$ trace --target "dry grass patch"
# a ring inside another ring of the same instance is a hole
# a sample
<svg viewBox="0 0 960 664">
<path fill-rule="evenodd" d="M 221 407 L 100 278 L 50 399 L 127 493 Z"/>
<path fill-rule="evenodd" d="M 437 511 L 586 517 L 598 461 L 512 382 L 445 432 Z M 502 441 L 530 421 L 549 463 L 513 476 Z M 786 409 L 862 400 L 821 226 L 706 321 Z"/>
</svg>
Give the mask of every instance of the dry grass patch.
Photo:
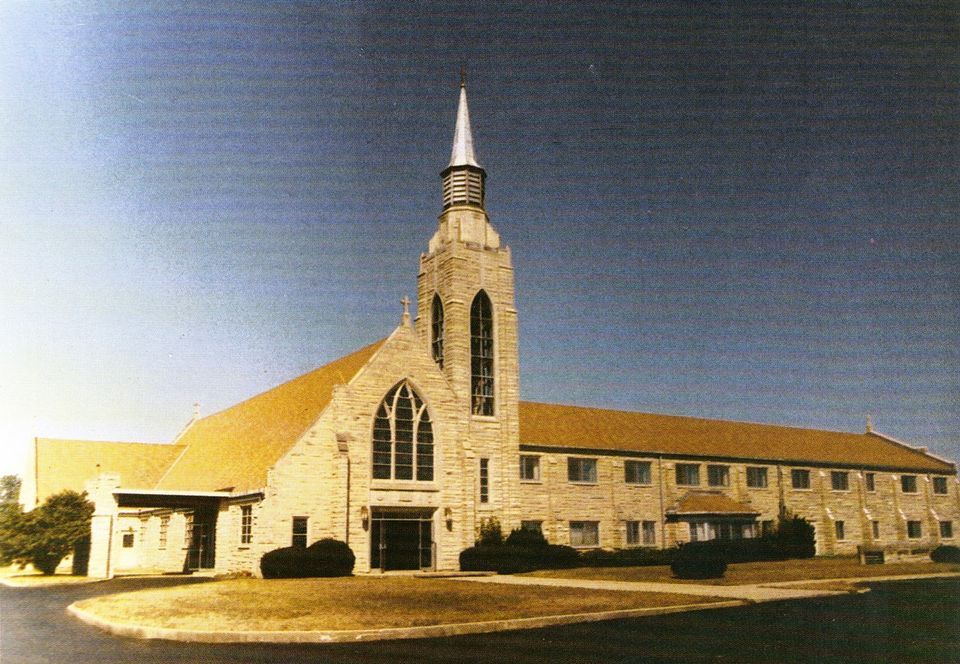
<svg viewBox="0 0 960 664">
<path fill-rule="evenodd" d="M 79 607 L 111 621 L 158 627 L 198 630 L 336 630 L 405 627 L 504 619 L 713 602 L 712 598 L 664 594 L 498 585 L 440 579 L 354 577 L 339 579 L 237 579 L 171 588 L 139 591 L 89 599 L 78 603 Z"/>
<path fill-rule="evenodd" d="M 902 575 L 911 574 L 960 573 L 960 565 L 944 563 L 900 563 L 881 565 L 860 565 L 858 558 L 814 558 L 798 560 L 730 564 L 723 578 L 704 580 L 683 580 L 674 578 L 668 566 L 629 567 L 615 568 L 578 568 L 567 570 L 544 570 L 530 573 L 529 576 L 644 582 L 662 582 L 728 585 L 760 584 L 773 582 Z"/>
<path fill-rule="evenodd" d="M 7 567 L 0 568 L 0 576 L 6 584 L 21 587 L 34 587 L 67 584 L 88 583 L 97 580 L 84 576 L 75 576 L 70 574 L 60 573 L 53 575 L 44 575 L 31 566 L 21 569 L 14 565 Z"/>
</svg>

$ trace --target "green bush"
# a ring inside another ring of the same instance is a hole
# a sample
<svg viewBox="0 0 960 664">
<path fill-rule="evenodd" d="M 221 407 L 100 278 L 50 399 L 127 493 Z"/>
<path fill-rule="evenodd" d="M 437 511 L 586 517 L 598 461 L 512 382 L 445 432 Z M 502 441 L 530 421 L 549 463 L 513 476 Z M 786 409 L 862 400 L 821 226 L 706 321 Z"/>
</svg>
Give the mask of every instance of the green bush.
<svg viewBox="0 0 960 664">
<path fill-rule="evenodd" d="M 783 559 L 802 558 L 813 558 L 816 552 L 815 543 L 815 531 L 814 526 L 801 517 L 785 514 L 779 518 L 776 531 L 769 537 Z"/>
<path fill-rule="evenodd" d="M 684 545 L 679 548 L 671 565 L 671 570 L 675 577 L 683 579 L 699 579 L 718 578 L 723 576 L 727 567 L 727 562 L 718 548 Z"/>
<path fill-rule="evenodd" d="M 547 547 L 548 543 L 540 530 L 524 529 L 514 529 L 505 540 L 506 545 L 537 549 Z"/>
<path fill-rule="evenodd" d="M 671 563 L 676 552 L 675 548 L 669 549 L 631 548 L 616 550 L 593 549 L 585 551 L 580 554 L 580 565 L 587 567 L 614 567 L 637 566 L 667 565 Z"/>
<path fill-rule="evenodd" d="M 305 548 L 299 547 L 287 547 L 273 550 L 263 555 L 260 562 L 261 572 L 264 578 L 338 577 L 351 575 L 355 562 L 355 556 L 347 544 L 337 540 L 328 538 L 320 540 Z"/>
<path fill-rule="evenodd" d="M 45 575 L 53 574 L 62 559 L 73 551 L 78 542 L 90 535 L 90 521 L 95 506 L 86 499 L 86 494 L 67 490 L 48 497 L 44 503 L 30 512 L 23 513 L 18 503 L 0 504 L 0 564 L 16 563 L 22 567 L 30 563 Z"/>
<path fill-rule="evenodd" d="M 960 563 L 960 547 L 952 545 L 941 545 L 930 551 L 930 557 L 933 562 L 954 563 Z"/>
<path fill-rule="evenodd" d="M 482 519 L 479 526 L 479 530 L 476 545 L 493 546 L 503 544 L 504 540 L 500 523 L 496 517 L 491 517 L 486 519 Z"/>
<path fill-rule="evenodd" d="M 751 538 L 736 540 L 721 540 L 717 539 L 706 541 L 690 542 L 683 546 L 690 549 L 702 549 L 714 551 L 728 563 L 736 563 L 762 561 L 772 561 L 785 560 L 788 556 L 773 537 L 769 538 Z"/>
</svg>

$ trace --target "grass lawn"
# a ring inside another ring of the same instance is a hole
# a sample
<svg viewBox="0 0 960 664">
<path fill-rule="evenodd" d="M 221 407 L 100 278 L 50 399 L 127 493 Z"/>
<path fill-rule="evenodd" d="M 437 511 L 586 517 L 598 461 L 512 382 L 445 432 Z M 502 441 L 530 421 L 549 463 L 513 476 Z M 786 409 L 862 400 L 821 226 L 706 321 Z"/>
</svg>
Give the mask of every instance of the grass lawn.
<svg viewBox="0 0 960 664">
<path fill-rule="evenodd" d="M 111 621 L 161 627 L 201 630 L 334 630 L 402 627 L 495 620 L 502 619 L 713 602 L 712 598 L 653 593 L 598 591 L 558 588 L 506 586 L 440 579 L 350 577 L 335 579 L 234 579 L 187 586 L 131 592 L 88 599 L 78 603 L 79 607 Z"/>
<path fill-rule="evenodd" d="M 708 580 L 682 580 L 674 578 L 668 566 L 587 568 L 560 570 L 544 570 L 530 573 L 528 576 L 626 581 L 645 581 L 726 585 L 736 585 L 808 580 L 941 573 L 960 572 L 960 565 L 941 563 L 902 563 L 879 565 L 860 565 L 857 558 L 838 557 L 766 562 L 730 564 L 723 578 Z"/>
</svg>

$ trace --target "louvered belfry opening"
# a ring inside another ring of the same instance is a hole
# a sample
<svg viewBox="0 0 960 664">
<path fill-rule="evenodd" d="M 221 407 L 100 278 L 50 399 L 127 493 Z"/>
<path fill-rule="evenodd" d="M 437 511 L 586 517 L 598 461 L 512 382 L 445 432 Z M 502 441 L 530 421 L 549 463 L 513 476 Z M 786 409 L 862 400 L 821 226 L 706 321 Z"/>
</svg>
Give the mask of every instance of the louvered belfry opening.
<svg viewBox="0 0 960 664">
<path fill-rule="evenodd" d="M 481 168 L 466 165 L 449 167 L 441 173 L 443 190 L 443 209 L 458 205 L 471 205 L 483 208 L 486 172 Z"/>
</svg>

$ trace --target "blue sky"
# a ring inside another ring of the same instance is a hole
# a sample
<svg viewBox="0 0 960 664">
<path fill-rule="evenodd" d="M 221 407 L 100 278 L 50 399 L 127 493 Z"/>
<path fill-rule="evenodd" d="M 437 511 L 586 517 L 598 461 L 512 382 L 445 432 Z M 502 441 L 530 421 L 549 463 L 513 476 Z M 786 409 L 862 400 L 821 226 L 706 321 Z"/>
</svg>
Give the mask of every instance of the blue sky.
<svg viewBox="0 0 960 664">
<path fill-rule="evenodd" d="M 877 430 L 960 459 L 960 223 L 960 13 L 926 4 L 894 8 L 732 3 L 504 3 L 491 13 L 476 3 L 197 4 L 192 3 L 6 3 L 0 7 L 0 343 L 0 430 L 4 447 L 0 472 L 20 472 L 31 436 L 169 442 L 200 402 L 202 413 L 214 412 L 388 334 L 399 319 L 401 296 L 414 295 L 417 263 L 440 213 L 439 173 L 449 158 L 460 66 L 466 66 L 475 141 L 488 175 L 487 211 L 514 253 L 521 332 L 521 381 L 523 398 L 856 431 L 870 412 Z"/>
</svg>

